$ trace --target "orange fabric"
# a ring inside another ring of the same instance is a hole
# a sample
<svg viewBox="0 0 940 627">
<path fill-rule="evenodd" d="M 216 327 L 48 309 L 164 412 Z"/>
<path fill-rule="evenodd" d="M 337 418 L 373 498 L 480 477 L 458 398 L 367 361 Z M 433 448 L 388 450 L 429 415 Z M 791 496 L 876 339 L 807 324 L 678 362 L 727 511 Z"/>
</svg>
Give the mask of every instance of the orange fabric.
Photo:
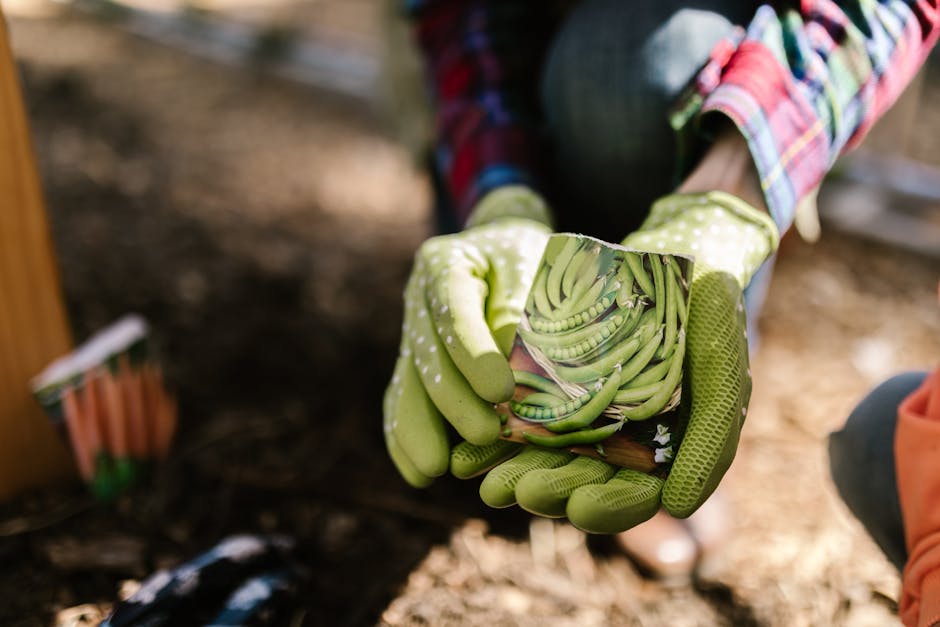
<svg viewBox="0 0 940 627">
<path fill-rule="evenodd" d="M 904 624 L 909 627 L 931 626 L 940 623 L 940 368 L 930 374 L 919 388 L 903 401 L 898 410 L 898 422 L 895 443 L 895 454 L 900 501 L 909 558 L 904 570 L 900 615 Z"/>
</svg>

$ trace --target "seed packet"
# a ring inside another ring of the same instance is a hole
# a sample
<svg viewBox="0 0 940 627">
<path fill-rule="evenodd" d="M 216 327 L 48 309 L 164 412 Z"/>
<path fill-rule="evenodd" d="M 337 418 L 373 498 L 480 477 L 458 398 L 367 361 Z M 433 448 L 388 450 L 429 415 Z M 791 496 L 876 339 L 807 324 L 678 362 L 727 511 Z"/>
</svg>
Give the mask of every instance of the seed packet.
<svg viewBox="0 0 940 627">
<path fill-rule="evenodd" d="M 504 424 L 503 439 L 551 448 L 562 448 L 602 459 L 612 464 L 646 472 L 667 471 L 681 437 L 682 426 L 678 411 L 681 395 L 691 259 L 682 256 L 645 252 L 614 245 L 582 235 L 558 234 L 551 237 L 541 261 L 509 356 L 516 383 L 513 399 L 497 407 Z"/>
<path fill-rule="evenodd" d="M 147 323 L 139 316 L 129 314 L 98 333 L 72 352 L 54 361 L 31 382 L 33 393 L 51 421 L 68 441 L 80 474 L 99 498 L 110 499 L 131 485 L 151 461 L 166 457 L 176 426 L 176 402 L 166 389 L 162 372 L 152 354 Z"/>
</svg>

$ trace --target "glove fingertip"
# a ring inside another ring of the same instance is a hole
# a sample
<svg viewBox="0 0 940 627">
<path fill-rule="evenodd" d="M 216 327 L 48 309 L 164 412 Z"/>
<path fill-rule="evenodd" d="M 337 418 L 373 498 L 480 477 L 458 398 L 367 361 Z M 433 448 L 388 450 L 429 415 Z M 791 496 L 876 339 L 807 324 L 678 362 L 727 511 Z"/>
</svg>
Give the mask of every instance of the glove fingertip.
<svg viewBox="0 0 940 627">
<path fill-rule="evenodd" d="M 469 479 L 489 470 L 499 463 L 516 454 L 522 445 L 504 440 L 498 440 L 486 446 L 477 446 L 467 442 L 463 442 L 454 447 L 450 454 L 450 466 L 451 474 L 459 479 Z"/>
<path fill-rule="evenodd" d="M 570 461 L 575 456 L 567 451 L 540 449 L 533 447 L 525 447 L 520 454 L 496 467 L 487 474 L 480 486 L 480 492 L 481 500 L 491 507 L 498 508 L 511 506 L 517 502 L 516 493 L 517 485 L 521 479 L 531 472 L 562 466 Z"/>
<path fill-rule="evenodd" d="M 449 445 L 445 434 L 441 428 L 441 434 L 435 433 L 414 434 L 410 437 L 402 437 L 401 433 L 396 433 L 396 439 L 398 446 L 417 471 L 422 474 L 431 477 L 437 477 L 446 473 L 449 466 Z"/>
<path fill-rule="evenodd" d="M 692 514 L 711 496 L 724 473 L 724 468 L 713 468 L 711 473 L 704 477 L 698 474 L 693 474 L 694 470 L 690 464 L 681 466 L 677 463 L 667 479 L 663 489 L 662 500 L 664 509 L 675 518 L 687 518 Z"/>
<path fill-rule="evenodd" d="M 401 448 L 390 432 L 385 437 L 388 454 L 399 473 L 406 482 L 413 487 L 420 489 L 426 488 L 433 483 L 434 477 L 425 474 L 420 471 L 408 456 Z"/>
<path fill-rule="evenodd" d="M 511 352 L 515 338 L 518 325 L 518 315 L 512 315 L 510 321 L 503 323 L 496 321 L 493 324 L 493 338 L 503 355 L 508 356 Z"/>
<path fill-rule="evenodd" d="M 485 420 L 480 419 L 461 423 L 454 425 L 460 436 L 472 444 L 480 446 L 484 446 L 492 444 L 499 438 L 501 425 L 498 418 L 495 413 L 491 417 L 487 416 Z"/>
<path fill-rule="evenodd" d="M 670 514 L 677 518 L 686 518 L 696 511 L 713 493 L 730 467 L 734 459 L 740 434 L 740 427 L 717 429 L 710 423 L 705 423 L 693 414 L 690 425 L 664 486 L 662 498 L 664 507 Z M 724 443 L 720 450 L 715 450 L 712 443 L 723 437 Z M 698 419 L 698 428 L 694 425 Z"/>
<path fill-rule="evenodd" d="M 434 478 L 418 474 L 412 475 L 406 474 L 402 474 L 402 476 L 411 487 L 418 489 L 424 489 L 430 487 L 434 480 Z"/>
<path fill-rule="evenodd" d="M 419 459 L 412 457 L 416 469 L 421 473 L 429 477 L 435 478 L 444 475 L 449 470 L 449 456 L 446 450 L 439 452 L 436 451 Z"/>
<path fill-rule="evenodd" d="M 480 397 L 489 402 L 496 403 L 507 401 L 512 397 L 515 389 L 515 383 L 511 369 L 505 357 L 500 353 L 487 353 L 475 358 L 473 367 L 465 373 L 471 386 Z"/>
<path fill-rule="evenodd" d="M 697 502 L 693 504 L 686 503 L 676 503 L 664 496 L 663 503 L 663 507 L 673 518 L 682 519 L 688 518 L 690 516 L 697 510 L 701 503 Z"/>
<path fill-rule="evenodd" d="M 663 492 L 662 499 L 663 508 L 673 517 L 682 519 L 687 518 L 693 514 L 709 497 L 715 488 L 701 490 L 696 494 L 691 494 L 681 489 L 674 489 L 668 482 Z"/>
<path fill-rule="evenodd" d="M 660 507 L 660 499 L 661 481 L 651 476 L 622 469 L 613 479 L 603 484 L 583 486 L 575 491 L 569 499 L 566 512 L 571 524 L 587 533 L 604 534 L 620 533 L 650 519 Z"/>
<path fill-rule="evenodd" d="M 568 499 L 566 495 L 556 493 L 551 481 L 551 470 L 535 470 L 522 477 L 516 487 L 516 497 L 520 507 L 533 514 L 549 518 L 559 518 L 565 516 L 565 508 Z"/>
<path fill-rule="evenodd" d="M 395 436 L 395 430 L 390 423 L 386 422 L 385 429 L 385 448 L 399 474 L 410 485 L 415 488 L 426 488 L 434 482 L 434 477 L 430 475 L 421 472 L 401 446 Z"/>
<path fill-rule="evenodd" d="M 434 482 L 434 477 L 431 477 L 417 473 L 412 474 L 404 472 L 399 467 L 400 474 L 411 487 L 418 489 L 424 489 L 430 486 Z"/>
<path fill-rule="evenodd" d="M 490 472 L 481 483 L 479 490 L 480 497 L 484 504 L 492 508 L 499 509 L 510 507 L 516 504 L 516 499 L 514 490 L 506 486 L 505 483 Z"/>
</svg>

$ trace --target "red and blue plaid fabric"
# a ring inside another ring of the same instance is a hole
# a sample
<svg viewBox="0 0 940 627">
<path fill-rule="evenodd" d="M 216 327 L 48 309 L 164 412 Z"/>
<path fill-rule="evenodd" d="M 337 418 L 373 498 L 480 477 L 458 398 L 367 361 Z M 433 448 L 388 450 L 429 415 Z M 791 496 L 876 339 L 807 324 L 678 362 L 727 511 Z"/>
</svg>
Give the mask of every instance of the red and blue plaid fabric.
<svg viewBox="0 0 940 627">
<path fill-rule="evenodd" d="M 748 27 L 719 44 L 670 117 L 678 132 L 694 130 L 705 113 L 719 112 L 733 119 L 748 141 L 772 215 L 782 232 L 791 225 L 796 207 L 813 194 L 838 155 L 859 142 L 874 122 L 894 101 L 923 62 L 940 31 L 938 0 L 806 0 L 759 5 Z M 490 190 L 506 184 L 526 184 L 542 192 L 544 171 L 537 98 L 539 69 L 559 11 L 528 0 L 412 0 L 406 3 L 416 19 L 418 40 L 426 56 L 437 103 L 438 161 L 462 223 L 478 199 Z"/>
<path fill-rule="evenodd" d="M 940 13 L 936 0 L 905 0 L 836 2 L 829 0 L 803 0 L 799 10 L 760 6 L 747 30 L 717 45 L 708 62 L 680 101 L 671 119 L 676 130 L 686 130 L 709 112 L 721 112 L 732 119 L 747 139 L 771 214 L 782 233 L 791 225 L 797 205 L 811 198 L 838 156 L 859 142 L 877 119 L 894 102 L 922 64 L 940 32 Z"/>
<path fill-rule="evenodd" d="M 543 54 L 554 27 L 542 3 L 492 0 L 410 2 L 417 15 L 417 39 L 424 52 L 437 106 L 437 161 L 457 211 L 458 223 L 463 224 L 475 203 L 488 191 L 507 184 L 525 184 L 538 190 L 544 170 L 541 160 L 544 154 L 539 136 L 538 76 Z"/>
</svg>

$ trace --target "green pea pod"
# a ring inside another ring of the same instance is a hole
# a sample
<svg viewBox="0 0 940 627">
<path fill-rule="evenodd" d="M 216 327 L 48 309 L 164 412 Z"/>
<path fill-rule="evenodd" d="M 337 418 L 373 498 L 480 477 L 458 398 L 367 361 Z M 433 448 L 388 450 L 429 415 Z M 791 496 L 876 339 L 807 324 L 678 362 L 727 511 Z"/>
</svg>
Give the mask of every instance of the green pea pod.
<svg viewBox="0 0 940 627">
<path fill-rule="evenodd" d="M 562 406 L 567 402 L 567 398 L 557 396 L 549 393 L 538 392 L 528 395 L 523 401 L 524 404 L 535 405 L 541 407 L 553 407 Z"/>
<path fill-rule="evenodd" d="M 545 319 L 552 319 L 552 307 L 547 297 L 545 289 L 549 270 L 544 266 L 540 271 L 534 283 L 532 290 L 532 297 L 536 312 Z"/>
<path fill-rule="evenodd" d="M 594 285 L 597 279 L 601 264 L 600 247 L 594 246 L 587 251 L 587 258 L 580 268 L 566 302 L 576 302 L 581 299 L 590 287 Z"/>
<path fill-rule="evenodd" d="M 553 266 L 559 254 L 566 244 L 568 240 L 568 237 L 555 235 L 549 238 L 544 249 L 543 256 L 543 265 Z"/>
<path fill-rule="evenodd" d="M 583 383 L 597 379 L 606 372 L 610 371 L 616 366 L 624 362 L 634 355 L 641 345 L 641 338 L 635 333 L 631 338 L 623 342 L 597 360 L 587 364 L 578 366 L 565 366 L 559 365 L 555 367 L 556 374 L 563 380 L 576 383 Z"/>
<path fill-rule="evenodd" d="M 626 252 L 624 257 L 636 281 L 644 293 L 651 298 L 655 298 L 655 290 L 652 281 L 643 266 L 641 253 L 635 252 Z"/>
<path fill-rule="evenodd" d="M 645 311 L 638 325 L 634 335 L 640 338 L 642 344 L 648 342 L 657 332 L 661 328 L 661 324 L 657 323 L 656 318 L 656 313 L 655 308 Z"/>
<path fill-rule="evenodd" d="M 612 314 L 607 318 L 590 327 L 579 328 L 567 333 L 544 333 L 534 330 L 519 328 L 518 331 L 525 341 L 541 348 L 561 348 L 570 347 L 598 333 L 598 327 L 602 325 L 607 327 L 612 334 L 629 318 L 630 313 L 617 312 Z"/>
<path fill-rule="evenodd" d="M 667 296 L 665 306 L 665 334 L 662 346 L 657 354 L 660 359 L 664 358 L 667 353 L 675 342 L 676 338 L 678 322 L 677 304 L 676 294 L 678 290 L 677 282 L 672 264 L 667 264 L 665 270 L 665 286 Z"/>
<path fill-rule="evenodd" d="M 621 342 L 623 337 L 629 335 L 629 330 L 623 331 L 615 324 L 601 322 L 588 327 L 592 333 L 585 334 L 585 338 L 560 347 L 551 347 L 543 348 L 546 357 L 556 362 L 578 362 L 583 363 L 591 361 L 617 344 Z"/>
<path fill-rule="evenodd" d="M 659 392 L 637 407 L 624 410 L 620 413 L 628 420 L 643 420 L 659 413 L 668 402 L 680 381 L 682 373 L 682 365 L 685 348 L 685 332 L 681 331 L 679 335 L 676 350 L 669 369 Z"/>
<path fill-rule="evenodd" d="M 556 309 L 553 314 L 553 318 L 549 320 L 541 317 L 531 317 L 529 322 L 534 330 L 541 333 L 562 334 L 578 330 L 585 325 L 593 321 L 608 309 L 613 302 L 615 294 L 614 290 L 608 290 L 609 294 L 602 296 L 602 292 L 609 286 L 603 285 L 604 279 L 600 278 L 598 282 L 598 289 L 592 288 L 592 292 L 586 296 L 584 302 L 578 305 L 578 309 Z"/>
<path fill-rule="evenodd" d="M 602 441 L 619 431 L 623 425 L 623 422 L 615 422 L 611 424 L 597 428 L 570 432 L 558 435 L 540 435 L 523 431 L 523 435 L 528 442 L 534 445 L 547 448 L 564 448 L 573 446 L 594 444 Z"/>
<path fill-rule="evenodd" d="M 563 390 L 554 382 L 537 374 L 521 370 L 513 370 L 514 379 L 517 385 L 528 387 L 534 390 L 551 394 L 561 397 L 567 396 Z"/>
<path fill-rule="evenodd" d="M 654 255 L 647 255 L 653 277 L 655 294 L 654 295 L 657 324 L 662 324 L 664 319 L 666 303 L 666 287 L 662 258 Z"/>
<path fill-rule="evenodd" d="M 570 325 L 573 318 L 584 318 L 583 314 L 596 305 L 606 294 L 607 304 L 604 309 L 610 306 L 614 299 L 616 293 L 614 287 L 617 283 L 615 275 L 606 275 L 599 278 L 580 296 L 574 295 L 554 311 L 555 319 L 568 319 Z M 596 314 L 589 319 L 579 323 L 582 324 L 597 316 Z"/>
<path fill-rule="evenodd" d="M 567 300 L 560 308 L 552 310 L 548 316 L 534 314 L 528 318 L 533 331 L 545 334 L 564 334 L 575 330 L 593 320 L 606 311 L 614 301 L 616 294 L 615 286 L 617 282 L 611 282 L 611 277 L 601 277 L 590 287 L 588 292 L 576 300 L 572 299 Z M 545 296 L 536 292 L 538 285 L 533 287 L 533 298 L 538 296 L 540 302 L 547 302 Z"/>
<path fill-rule="evenodd" d="M 620 377 L 618 369 L 614 371 L 596 394 L 591 399 L 575 412 L 556 422 L 546 424 L 545 427 L 551 431 L 558 433 L 581 429 L 591 424 L 611 402 L 615 395 L 619 386 Z"/>
<path fill-rule="evenodd" d="M 564 274 L 574 255 L 578 251 L 583 241 L 577 237 L 570 237 L 555 260 L 548 275 L 546 285 L 546 294 L 550 303 L 556 307 L 561 306 L 562 302 L 561 285 Z"/>
<path fill-rule="evenodd" d="M 618 269 L 618 277 L 621 285 L 617 295 L 617 303 L 619 307 L 625 307 L 627 302 L 631 299 L 635 299 L 633 292 L 634 276 L 627 263 L 621 263 Z"/>
<path fill-rule="evenodd" d="M 635 388 L 659 383 L 664 378 L 670 367 L 672 354 L 670 354 L 666 359 L 646 368 L 644 371 L 632 379 L 628 380 L 621 385 L 621 390 L 629 390 Z"/>
<path fill-rule="evenodd" d="M 662 388 L 663 382 L 655 382 L 644 386 L 625 389 L 621 388 L 614 397 L 613 404 L 617 405 L 639 403 L 647 400 Z"/>
<path fill-rule="evenodd" d="M 674 282 L 673 283 L 673 299 L 675 300 L 677 313 L 680 323 L 684 328 L 687 323 L 688 311 L 688 304 L 685 299 L 683 287 L 683 280 L 681 271 L 678 263 L 674 257 L 669 256 L 668 261 L 673 273 Z"/>
<path fill-rule="evenodd" d="M 563 380 L 579 383 L 595 380 L 631 358 L 641 346 L 645 345 L 655 334 L 655 310 L 649 310 L 642 315 L 637 328 L 629 339 L 623 341 L 596 360 L 582 365 L 572 366 L 556 365 L 555 372 Z"/>
<path fill-rule="evenodd" d="M 583 248 L 578 250 L 565 270 L 562 280 L 562 292 L 567 298 L 571 297 L 577 277 L 584 263 L 587 262 L 590 255 L 589 251 Z"/>
<path fill-rule="evenodd" d="M 629 338 L 639 326 L 644 312 L 641 305 L 627 312 L 627 321 L 614 330 L 612 334 L 606 337 L 603 328 L 600 332 L 600 337 L 589 338 L 587 346 L 582 341 L 578 346 L 577 354 L 570 360 L 579 364 L 583 364 L 598 359 L 605 353 Z M 643 337 L 649 336 L 648 332 L 639 334 Z M 596 323 L 591 327 L 596 327 L 600 323 Z"/>
<path fill-rule="evenodd" d="M 510 401 L 509 405 L 512 412 L 524 420 L 531 422 L 545 423 L 557 421 L 578 410 L 591 399 L 592 395 L 588 392 L 579 397 L 549 406 L 525 402 Z"/>
<path fill-rule="evenodd" d="M 663 330 L 659 329 L 655 335 L 627 362 L 623 366 L 620 375 L 622 380 L 629 380 L 633 378 L 646 367 L 660 346 L 663 339 Z"/>
</svg>

